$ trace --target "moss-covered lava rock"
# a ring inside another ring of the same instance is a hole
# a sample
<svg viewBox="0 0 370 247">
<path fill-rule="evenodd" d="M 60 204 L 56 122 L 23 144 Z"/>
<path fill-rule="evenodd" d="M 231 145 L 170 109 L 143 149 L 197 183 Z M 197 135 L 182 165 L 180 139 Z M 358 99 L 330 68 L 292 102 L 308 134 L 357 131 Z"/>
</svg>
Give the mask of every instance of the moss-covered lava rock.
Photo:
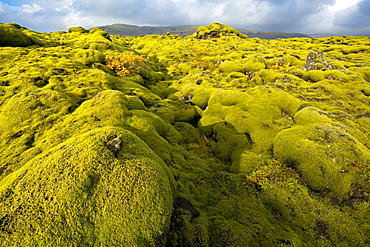
<svg viewBox="0 0 370 247">
<path fill-rule="evenodd" d="M 349 36 L 320 38 L 300 38 L 267 40 L 248 38 L 229 26 L 213 23 L 199 28 L 195 34 L 185 37 L 177 35 L 151 35 L 132 37 L 110 35 L 99 27 L 88 30 L 81 27 L 72 27 L 66 32 L 38 33 L 15 24 L 0 24 L 0 246 L 231 246 L 366 246 L 370 244 L 370 71 L 370 38 Z"/>
<path fill-rule="evenodd" d="M 148 148 L 146 144 L 131 132 L 117 128 L 102 128 L 74 137 L 45 153 L 34 158 L 17 171 L 2 180 L 0 193 L 1 209 L 0 215 L 2 226 L 0 240 L 2 244 L 7 246 L 46 245 L 65 246 L 69 245 L 88 246 L 108 245 L 141 246 L 161 246 L 167 237 L 163 234 L 169 226 L 169 217 L 172 211 L 172 192 L 168 169 L 158 157 Z"/>
<path fill-rule="evenodd" d="M 23 28 L 19 26 L 20 25 L 10 23 L 8 24 L 0 23 L 0 47 L 10 46 L 13 47 L 22 47 L 31 45 L 32 43 L 31 39 L 21 30 Z"/>
</svg>

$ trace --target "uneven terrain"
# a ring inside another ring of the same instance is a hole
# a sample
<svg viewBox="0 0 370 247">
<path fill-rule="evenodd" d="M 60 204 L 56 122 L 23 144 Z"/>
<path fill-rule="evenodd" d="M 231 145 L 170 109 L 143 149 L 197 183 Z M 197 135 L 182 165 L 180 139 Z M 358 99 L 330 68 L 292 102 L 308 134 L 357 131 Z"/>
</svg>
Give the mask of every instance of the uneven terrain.
<svg viewBox="0 0 370 247">
<path fill-rule="evenodd" d="M 251 38 L 228 26 L 213 23 L 206 27 L 201 25 L 193 35 L 184 37 L 172 34 L 131 37 L 111 35 L 99 28 L 88 30 L 78 27 L 69 28 L 69 32 L 38 33 L 15 24 L 0 24 L 0 246 L 291 246 L 368 246 L 370 234 L 370 38 L 349 36 L 322 38 L 301 38 L 266 40 Z"/>
</svg>

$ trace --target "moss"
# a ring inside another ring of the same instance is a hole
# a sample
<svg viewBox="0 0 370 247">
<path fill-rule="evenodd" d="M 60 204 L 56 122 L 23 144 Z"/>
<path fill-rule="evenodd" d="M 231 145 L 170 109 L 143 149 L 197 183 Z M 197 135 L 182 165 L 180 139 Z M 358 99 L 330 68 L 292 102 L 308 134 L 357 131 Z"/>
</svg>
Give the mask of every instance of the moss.
<svg viewBox="0 0 370 247">
<path fill-rule="evenodd" d="M 258 74 L 261 78 L 263 82 L 263 84 L 273 83 L 279 81 L 279 80 L 284 78 L 284 75 L 280 73 L 276 73 L 275 71 L 265 69 L 261 69 L 258 73 Z"/>
<path fill-rule="evenodd" d="M 295 229 L 301 240 L 305 242 L 307 246 L 324 246 L 332 243 L 336 245 L 355 246 L 364 244 L 366 238 L 364 229 L 355 223 L 353 217 L 341 213 L 341 209 L 332 205 L 327 205 L 309 192 L 305 187 L 298 185 L 296 189 L 292 191 L 286 188 L 279 188 L 275 187 L 270 189 L 265 189 L 266 198 L 271 209 L 277 217 L 286 222 Z"/>
<path fill-rule="evenodd" d="M 134 109 L 141 110 L 145 110 L 145 106 L 143 102 L 138 98 L 140 97 L 134 96 L 128 96 L 130 95 L 126 96 L 128 102 L 127 107 L 130 110 Z"/>
<path fill-rule="evenodd" d="M 87 33 L 90 32 L 82 27 L 70 27 L 68 30 L 69 33 Z"/>
<path fill-rule="evenodd" d="M 230 172 L 237 173 L 250 173 L 256 170 L 259 165 L 265 160 L 269 158 L 270 158 L 270 156 L 265 154 L 260 154 L 251 150 L 250 148 L 244 148 L 246 149 L 239 150 L 235 150 L 233 153 L 231 157 L 232 163 L 229 169 Z"/>
<path fill-rule="evenodd" d="M 220 64 L 218 69 L 220 73 L 225 73 L 226 75 L 232 72 L 242 72 L 244 71 L 243 66 L 240 62 L 236 61 L 225 61 Z"/>
<path fill-rule="evenodd" d="M 182 63 L 178 64 L 178 69 L 179 69 L 181 74 L 187 74 L 192 68 L 193 67 L 189 64 L 185 63 Z"/>
<path fill-rule="evenodd" d="M 24 47 L 2 47 L 0 53 L 0 155 L 1 159 L 0 172 L 0 209 L 1 245 L 116 246 L 365 246 L 370 231 L 368 209 L 370 126 L 368 96 L 368 49 L 364 49 L 369 40 L 365 37 L 337 37 L 318 39 L 244 39 L 236 30 L 215 22 L 207 27 L 200 27 L 197 33 L 189 37 L 152 35 L 135 37 L 109 35 L 99 27 L 88 31 L 78 28 L 71 32 L 37 33 L 12 24 L 13 28 L 28 36 L 34 46 Z M 102 55 L 116 56 L 125 51 L 138 52 L 148 56 L 148 62 L 132 75 L 119 77 L 105 65 Z M 189 210 L 176 208 L 172 213 L 172 195 L 186 198 L 201 215 L 195 216 Z M 138 197 L 126 203 L 132 192 Z"/>
<path fill-rule="evenodd" d="M 370 153 L 361 143 L 350 134 L 346 127 L 330 121 L 328 117 L 320 114 L 317 110 L 310 108 L 305 108 L 296 114 L 296 124 L 293 128 L 282 131 L 275 137 L 273 153 L 276 158 L 288 163 L 295 167 L 301 175 L 303 181 L 313 190 L 344 200 L 352 196 L 354 187 L 358 179 L 358 175 L 351 167 L 351 162 L 363 162 L 369 159 Z"/>
<path fill-rule="evenodd" d="M 104 63 L 105 61 L 104 55 L 100 51 L 89 49 L 76 49 L 75 52 L 75 60 L 82 63 L 83 64 L 89 66 L 93 64 L 94 63 Z"/>
<path fill-rule="evenodd" d="M 228 161 L 234 152 L 237 152 L 251 146 L 251 141 L 249 136 L 243 133 L 238 133 L 232 125 L 225 123 L 216 124 L 213 128 L 213 138 L 215 139 L 216 145 L 214 149 L 217 155 L 221 160 Z"/>
<path fill-rule="evenodd" d="M 149 109 L 153 112 L 169 123 L 180 122 L 190 122 L 195 118 L 196 114 L 196 112 L 194 108 L 181 102 L 168 100 L 165 100 L 157 104 Z"/>
<path fill-rule="evenodd" d="M 307 125 L 316 123 L 321 122 L 328 122 L 328 123 L 332 122 L 332 121 L 325 112 L 313 107 L 305 107 L 299 111 L 294 115 L 294 119 L 297 125 Z"/>
<path fill-rule="evenodd" d="M 84 133 L 97 128 L 111 126 L 123 126 L 126 118 L 132 114 L 127 110 L 128 101 L 126 98 L 121 92 L 113 90 L 107 90 L 98 94 L 93 98 L 82 103 L 82 104 L 60 123 L 56 124 L 49 130 L 45 133 L 44 137 L 35 143 L 46 148 L 62 142 L 75 135 Z"/>
<path fill-rule="evenodd" d="M 159 96 L 154 94 L 148 90 L 144 88 L 136 87 L 132 87 L 122 90 L 124 92 L 131 95 L 136 96 L 143 102 L 146 107 L 150 107 L 155 105 L 158 102 L 162 100 Z"/>
<path fill-rule="evenodd" d="M 216 124 L 222 122 L 226 122 L 232 126 L 240 133 L 248 134 L 253 144 L 253 148 L 260 150 L 256 152 L 265 152 L 270 149 L 274 136 L 282 129 L 287 127 L 285 125 L 275 124 L 276 120 L 289 118 L 288 115 L 292 116 L 299 108 L 302 104 L 300 101 L 274 90 L 270 90 L 267 88 L 259 87 L 244 93 L 240 92 L 221 90 L 213 93 L 209 101 L 208 108 L 204 112 L 200 121 L 200 128 L 208 133 L 210 128 Z"/>
<path fill-rule="evenodd" d="M 178 209 L 173 217 L 172 222 L 171 231 L 169 236 L 169 240 L 166 246 L 195 246 L 199 247 L 204 246 L 209 246 L 208 223 L 208 219 L 205 217 L 200 217 L 192 218 L 189 211 L 183 210 Z"/>
<path fill-rule="evenodd" d="M 1 242 L 7 246 L 32 245 L 83 245 L 96 246 L 101 245 L 156 246 L 163 244 L 165 240 L 163 234 L 167 231 L 172 207 L 170 179 L 165 171 L 165 167 L 150 149 L 138 138 L 130 132 L 117 128 L 104 128 L 75 137 L 28 162 L 24 167 L 1 182 L 0 188 L 1 198 L 1 218 L 6 220 L 2 222 Z M 111 149 L 109 145 L 115 145 L 116 150 Z"/>
<path fill-rule="evenodd" d="M 89 30 L 90 35 L 91 34 L 93 34 L 97 36 L 101 36 L 108 40 L 110 40 L 110 37 L 108 33 L 101 28 L 97 27 L 95 27 Z"/>
<path fill-rule="evenodd" d="M 139 110 L 131 110 L 132 116 L 126 120 L 126 124 L 130 126 L 129 130 L 131 130 L 142 139 L 146 142 L 149 147 L 157 154 L 167 163 L 170 163 L 171 159 L 171 146 L 166 139 L 169 128 L 169 124 L 165 122 L 158 116 L 153 113 Z"/>
<path fill-rule="evenodd" d="M 370 96 L 370 87 L 366 87 L 368 88 L 364 88 L 360 91 L 366 96 Z"/>
<path fill-rule="evenodd" d="M 241 81 L 245 82 L 247 81 L 247 77 L 244 73 L 238 72 L 232 72 L 228 74 L 226 79 L 229 83 L 230 82 L 236 79 L 240 79 Z"/>
<path fill-rule="evenodd" d="M 310 82 L 316 82 L 324 80 L 326 78 L 325 76 L 325 72 L 320 70 L 311 70 L 306 72 L 305 72 L 302 78 L 303 79 Z"/>
<path fill-rule="evenodd" d="M 68 113 L 70 109 L 74 109 L 75 105 L 70 98 L 63 94 L 49 90 L 31 90 L 12 96 L 2 108 L 0 115 L 0 125 L 1 133 L 4 134 L 10 135 L 17 132 L 24 127 L 32 128 L 36 128 L 36 130 L 44 131 L 42 121 L 52 122 L 62 115 Z"/>
<path fill-rule="evenodd" d="M 230 27 L 229 26 L 218 23 L 212 23 L 207 26 L 208 27 L 202 26 L 198 27 L 197 31 L 191 36 L 200 39 L 218 38 L 226 36 L 236 36 L 244 39 L 248 37 L 235 29 Z"/>
<path fill-rule="evenodd" d="M 186 85 L 182 87 L 181 91 L 182 97 L 186 103 L 187 102 L 188 102 L 200 107 L 200 108 L 204 109 L 206 108 L 208 104 L 208 100 L 209 100 L 213 92 L 217 91 L 217 89 L 204 86 L 193 85 L 189 84 L 191 85 Z"/>
<path fill-rule="evenodd" d="M 173 125 L 182 136 L 181 142 L 186 143 L 195 143 L 199 142 L 199 133 L 196 128 L 189 123 L 185 122 L 177 122 Z"/>
<path fill-rule="evenodd" d="M 0 47 L 8 46 L 15 47 L 22 47 L 31 45 L 32 43 L 31 39 L 24 33 L 22 31 L 20 28 L 15 26 L 11 24 L 8 24 L 0 23 Z"/>
<path fill-rule="evenodd" d="M 344 73 L 338 70 L 328 70 L 326 71 L 325 72 L 325 78 L 332 80 L 337 80 L 341 82 L 346 83 L 350 82 L 350 77 Z"/>
<path fill-rule="evenodd" d="M 266 63 L 264 59 L 265 58 L 259 57 L 249 57 L 245 62 L 243 66 L 243 71 L 248 72 L 256 72 L 262 69 L 265 69 L 266 67 Z"/>
</svg>

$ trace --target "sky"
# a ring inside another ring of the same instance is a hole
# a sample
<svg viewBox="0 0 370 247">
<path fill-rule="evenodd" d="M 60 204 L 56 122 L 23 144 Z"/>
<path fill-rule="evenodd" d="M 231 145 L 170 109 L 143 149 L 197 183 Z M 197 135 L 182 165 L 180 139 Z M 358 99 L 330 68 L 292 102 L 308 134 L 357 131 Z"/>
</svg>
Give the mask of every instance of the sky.
<svg viewBox="0 0 370 247">
<path fill-rule="evenodd" d="M 213 22 L 225 24 L 235 28 L 242 28 L 259 31 L 296 32 L 307 34 L 364 35 L 370 35 L 370 0 L 135 0 L 35 0 L 31 1 L 27 0 L 0 0 L 0 23 L 17 23 L 29 29 L 41 32 L 64 31 L 73 26 L 81 26 L 87 29 L 98 26 L 120 23 L 143 26 L 147 25 L 154 26 L 179 25 L 207 25 Z"/>
</svg>

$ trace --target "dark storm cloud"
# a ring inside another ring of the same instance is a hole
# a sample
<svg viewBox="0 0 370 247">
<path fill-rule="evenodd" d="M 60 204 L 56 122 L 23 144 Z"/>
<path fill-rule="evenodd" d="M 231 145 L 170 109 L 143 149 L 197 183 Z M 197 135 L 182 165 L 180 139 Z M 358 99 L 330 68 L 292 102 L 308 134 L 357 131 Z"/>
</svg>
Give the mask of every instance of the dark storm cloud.
<svg viewBox="0 0 370 247">
<path fill-rule="evenodd" d="M 347 9 L 340 11 L 335 14 L 335 22 L 342 27 L 348 31 L 346 32 L 352 32 L 356 34 L 358 32 L 368 34 L 370 34 L 370 1 L 368 0 L 362 0 L 362 1 L 357 4 L 357 5 Z"/>
<path fill-rule="evenodd" d="M 218 22 L 232 26 L 263 31 L 277 31 L 311 33 L 328 29 L 340 30 L 333 22 L 334 13 L 330 12 L 330 6 L 334 5 L 337 0 L 214 0 L 142 0 L 135 1 L 129 0 L 118 1 L 114 0 L 65 0 L 51 1 L 43 0 L 27 1 L 17 0 L 19 7 L 10 7 L 5 4 L 0 4 L 0 22 L 17 22 L 30 28 L 40 31 L 65 30 L 70 26 L 83 26 L 87 28 L 95 26 L 117 23 L 144 25 L 207 25 L 212 22 Z M 358 7 L 348 9 L 339 22 L 342 27 L 352 27 L 361 26 L 361 30 L 367 26 L 363 23 L 369 20 L 369 0 L 363 0 Z M 360 16 L 361 21 L 353 18 L 356 15 Z"/>
</svg>

